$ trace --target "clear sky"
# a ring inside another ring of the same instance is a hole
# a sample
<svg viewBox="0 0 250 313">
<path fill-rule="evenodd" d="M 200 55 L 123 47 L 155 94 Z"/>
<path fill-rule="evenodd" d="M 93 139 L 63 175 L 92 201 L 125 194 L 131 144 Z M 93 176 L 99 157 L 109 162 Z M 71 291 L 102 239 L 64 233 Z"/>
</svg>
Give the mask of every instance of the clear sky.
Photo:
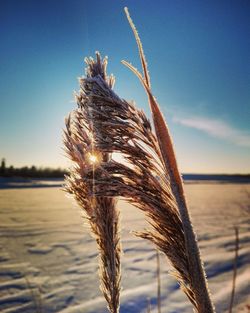
<svg viewBox="0 0 250 313">
<path fill-rule="evenodd" d="M 122 8 L 127 5 L 141 37 L 150 70 L 153 91 L 161 106 L 173 136 L 180 168 L 185 173 L 250 173 L 250 2 L 246 0 L 224 1 L 136 0 L 98 0 L 66 0 L 20 1 L 6 0 L 0 2 L 0 127 L 0 158 L 5 157 L 8 165 L 67 166 L 67 161 L 62 150 L 62 129 L 64 125 L 64 116 L 76 106 L 73 100 L 73 91 L 78 89 L 77 77 L 84 75 L 84 57 L 93 55 L 96 50 L 109 57 L 109 72 L 115 73 L 116 81 L 115 91 L 122 97 L 129 100 L 134 99 L 139 107 L 149 113 L 146 96 L 136 77 L 119 62 L 123 59 L 130 61 L 139 69 L 140 65 L 136 45 Z"/>
</svg>

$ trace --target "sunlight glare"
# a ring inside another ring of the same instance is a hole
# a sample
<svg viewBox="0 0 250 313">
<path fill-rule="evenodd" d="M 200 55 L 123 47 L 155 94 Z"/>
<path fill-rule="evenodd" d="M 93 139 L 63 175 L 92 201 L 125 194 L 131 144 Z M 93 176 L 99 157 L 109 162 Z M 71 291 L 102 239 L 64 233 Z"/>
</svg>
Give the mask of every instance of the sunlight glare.
<svg viewBox="0 0 250 313">
<path fill-rule="evenodd" d="M 89 157 L 88 157 L 91 164 L 93 164 L 97 163 L 98 159 L 96 155 L 94 154 L 89 154 Z"/>
</svg>

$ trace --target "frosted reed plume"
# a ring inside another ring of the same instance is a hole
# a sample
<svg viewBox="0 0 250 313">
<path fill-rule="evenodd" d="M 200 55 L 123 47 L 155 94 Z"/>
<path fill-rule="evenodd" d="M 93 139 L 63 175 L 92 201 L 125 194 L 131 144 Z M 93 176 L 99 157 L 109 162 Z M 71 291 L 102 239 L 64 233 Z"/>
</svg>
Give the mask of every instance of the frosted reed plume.
<svg viewBox="0 0 250 313">
<path fill-rule="evenodd" d="M 95 238 L 98 246 L 100 259 L 99 266 L 99 272 L 101 284 L 100 287 L 107 302 L 109 311 L 113 313 L 119 312 L 120 292 L 120 258 L 121 250 L 119 230 L 119 215 L 114 198 L 110 197 L 95 197 L 95 179 L 101 162 L 105 162 L 109 161 L 110 157 L 109 153 L 101 153 L 96 146 L 96 140 L 98 127 L 94 124 L 94 115 L 93 111 L 96 105 L 94 95 L 100 97 L 99 89 L 94 87 L 99 85 L 111 90 L 114 83 L 114 77 L 106 75 L 107 58 L 101 60 L 99 53 L 96 53 L 96 60 L 91 59 L 86 59 L 87 66 L 85 78 L 80 79 L 80 90 L 76 97 L 78 107 L 66 120 L 66 129 L 64 135 L 64 142 L 67 155 L 75 163 L 65 181 L 65 187 L 66 191 L 73 195 L 85 213 L 90 226 L 91 231 Z"/>
<path fill-rule="evenodd" d="M 96 237 L 101 257 L 101 277 L 103 293 L 108 303 L 110 312 L 118 312 L 120 283 L 120 247 L 118 227 L 118 219 L 119 215 L 114 205 L 114 197 L 122 196 L 145 213 L 150 228 L 136 235 L 155 243 L 156 248 L 165 254 L 173 268 L 172 272 L 195 309 L 199 313 L 210 313 L 214 312 L 197 243 L 188 212 L 181 176 L 179 172 L 169 131 L 158 104 L 151 91 L 149 74 L 141 42 L 137 32 L 126 8 L 125 10 L 130 24 L 134 32 L 138 46 L 143 70 L 143 75 L 128 62 L 123 61 L 139 78 L 147 93 L 154 123 L 155 133 L 143 111 L 137 109 L 134 103 L 128 103 L 113 92 L 114 78 L 107 76 L 106 71 L 107 59 L 102 60 L 97 52 L 97 60 L 86 59 L 88 66 L 85 78 L 80 80 L 81 89 L 77 97 L 78 109 L 66 121 L 65 144 L 68 155 L 73 161 L 75 165 L 67 179 L 66 189 L 73 194 L 86 213 L 92 230 Z M 117 153 L 122 157 L 117 161 L 111 158 L 112 153 Z M 93 154 L 98 162 L 91 163 L 90 158 Z"/>
<path fill-rule="evenodd" d="M 141 210 L 145 212 L 152 229 L 141 233 L 137 233 L 137 235 L 153 242 L 168 258 L 174 269 L 173 274 L 178 280 L 182 288 L 192 303 L 196 306 L 194 294 L 191 283 L 191 275 L 188 263 L 183 228 L 180 217 L 175 198 L 172 193 L 168 174 L 165 169 L 159 146 L 150 124 L 144 113 L 136 108 L 134 104 L 121 99 L 105 84 L 101 84 L 100 82 L 92 81 L 89 89 L 94 91 L 91 94 L 92 119 L 97 130 L 95 139 L 96 149 L 104 153 L 109 153 L 114 152 L 122 154 L 125 162 L 119 162 L 112 159 L 102 163 L 96 170 L 95 187 L 95 196 L 106 196 L 110 197 L 119 196 L 125 197 L 131 203 Z M 92 178 L 90 173 L 86 175 L 91 183 Z"/>
</svg>

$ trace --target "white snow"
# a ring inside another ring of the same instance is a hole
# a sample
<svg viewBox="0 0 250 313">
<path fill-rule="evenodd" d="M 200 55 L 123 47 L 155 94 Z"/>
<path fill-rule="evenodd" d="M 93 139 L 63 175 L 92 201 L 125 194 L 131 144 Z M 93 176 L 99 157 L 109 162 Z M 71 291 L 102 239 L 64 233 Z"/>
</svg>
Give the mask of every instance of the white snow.
<svg viewBox="0 0 250 313">
<path fill-rule="evenodd" d="M 23 312 L 28 313 L 40 312 L 47 313 L 101 313 L 108 312 L 99 288 L 98 273 L 98 256 L 95 242 L 89 234 L 89 230 L 84 221 L 79 207 L 58 188 L 24 188 L 0 190 L 0 312 L 5 313 Z M 249 313 L 250 296 L 250 213 L 243 209 L 249 200 L 244 190 L 250 191 L 250 185 L 230 184 L 210 184 L 186 184 L 185 188 L 191 212 L 194 227 L 197 233 L 212 295 L 218 312 L 227 312 L 231 293 L 235 235 L 233 227 L 239 226 L 240 243 L 234 312 Z M 157 313 L 156 298 L 157 293 L 156 270 L 156 257 L 154 247 L 148 242 L 134 236 L 131 231 L 141 230 L 147 226 L 141 212 L 123 201 L 118 201 L 122 212 L 122 243 L 123 247 L 122 264 L 123 273 L 122 282 L 121 313 L 147 312 L 148 299 L 150 299 L 152 312 Z M 182 313 L 193 312 L 185 296 L 179 289 L 177 282 L 171 277 L 165 256 L 161 254 L 162 313 Z"/>
</svg>

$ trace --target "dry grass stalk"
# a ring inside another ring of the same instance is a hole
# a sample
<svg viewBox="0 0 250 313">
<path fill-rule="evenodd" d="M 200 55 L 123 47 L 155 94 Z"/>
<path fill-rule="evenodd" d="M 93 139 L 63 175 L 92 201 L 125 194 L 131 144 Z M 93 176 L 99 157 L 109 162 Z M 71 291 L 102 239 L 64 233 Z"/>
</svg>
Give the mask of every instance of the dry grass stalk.
<svg viewBox="0 0 250 313">
<path fill-rule="evenodd" d="M 189 269 L 192 273 L 191 278 L 191 285 L 193 290 L 198 312 L 207 313 L 215 311 L 211 300 L 206 278 L 205 273 L 201 259 L 197 241 L 192 225 L 190 217 L 184 192 L 182 179 L 178 167 L 176 159 L 172 140 L 166 123 L 164 117 L 156 100 L 152 93 L 150 83 L 150 79 L 147 67 L 147 64 L 140 39 L 137 31 L 130 16 L 127 8 L 125 8 L 125 12 L 131 27 L 134 33 L 138 47 L 140 57 L 144 76 L 139 71 L 126 61 L 122 61 L 128 68 L 132 70 L 135 74 L 139 78 L 147 93 L 152 114 L 155 129 L 164 165 L 167 172 L 170 178 L 170 186 L 176 200 L 178 209 L 180 213 L 181 218 L 184 231 L 186 252 L 187 252 L 188 264 Z"/>
<path fill-rule="evenodd" d="M 102 278 L 103 292 L 109 304 L 110 312 L 115 312 L 113 303 L 117 303 L 120 280 L 120 272 L 119 257 L 120 249 L 117 231 L 118 215 L 114 205 L 109 203 L 103 207 L 105 197 L 113 203 L 113 197 L 120 196 L 124 197 L 145 213 L 151 229 L 136 234 L 154 243 L 167 257 L 174 270 L 172 272 L 197 312 L 202 313 L 214 312 L 213 306 L 210 299 L 203 268 L 199 256 L 199 251 L 190 220 L 184 195 L 181 177 L 179 173 L 169 132 L 158 105 L 151 92 L 149 75 L 141 43 L 136 30 L 127 12 L 128 18 L 135 34 L 143 67 L 144 77 L 129 63 L 124 62 L 139 78 L 147 91 L 155 125 L 156 137 L 149 122 L 143 112 L 137 109 L 134 104 L 119 98 L 112 89 L 114 79 L 106 76 L 106 60 L 101 63 L 99 53 L 96 62 L 91 59 L 87 60 L 88 65 L 87 78 L 80 80 L 81 91 L 77 98 L 79 109 L 74 113 L 73 124 L 69 118 L 66 124 L 65 143 L 69 155 L 76 164 L 67 180 L 67 190 L 72 193 L 87 213 L 92 229 L 96 236 L 102 257 L 103 269 Z M 100 154 L 100 160 L 94 171 L 88 162 L 87 156 L 93 149 Z M 109 158 L 112 152 L 123 154 L 125 162 L 119 162 Z M 104 234 L 110 236 L 112 243 L 105 240 Z M 109 271 L 105 271 L 107 263 Z M 110 218 L 106 219 L 109 214 Z"/>
<path fill-rule="evenodd" d="M 151 307 L 150 298 L 147 298 L 147 313 L 151 313 Z"/>
<path fill-rule="evenodd" d="M 64 138 L 64 142 L 68 156 L 74 163 L 69 176 L 66 177 L 65 190 L 73 195 L 84 211 L 98 246 L 100 258 L 99 268 L 101 284 L 101 289 L 108 304 L 108 308 L 111 313 L 115 313 L 119 312 L 120 295 L 120 282 L 121 278 L 120 271 L 120 258 L 121 250 L 119 230 L 119 214 L 113 197 L 97 197 L 93 196 L 95 185 L 96 167 L 99 162 L 109 161 L 110 155 L 107 153 L 101 153 L 96 150 L 95 140 L 97 136 L 93 118 L 94 99 L 92 93 L 99 96 L 98 90 L 88 88 L 94 84 L 101 84 L 111 90 L 114 83 L 114 77 L 107 77 L 106 73 L 107 59 L 101 60 L 100 56 L 97 52 L 97 60 L 90 59 L 86 59 L 87 66 L 86 73 L 86 78 L 80 79 L 80 91 L 76 96 L 78 107 L 66 120 L 66 128 Z M 91 180 L 87 175 L 91 175 Z"/>
<path fill-rule="evenodd" d="M 156 250 L 157 267 L 157 301 L 158 309 L 158 313 L 161 313 L 161 284 L 160 267 L 160 255 L 158 250 Z"/>
<path fill-rule="evenodd" d="M 238 257 L 239 247 L 239 231 L 238 227 L 235 227 L 235 251 L 234 266 L 233 275 L 232 290 L 230 302 L 229 309 L 229 313 L 232 313 L 233 311 L 233 307 L 235 292 L 236 286 L 237 268 Z"/>
<path fill-rule="evenodd" d="M 35 313 L 42 313 L 42 304 L 41 291 L 39 285 L 35 293 L 34 289 L 31 284 L 29 280 L 27 275 L 24 272 L 23 275 L 24 278 L 32 299 L 35 306 Z"/>
</svg>

